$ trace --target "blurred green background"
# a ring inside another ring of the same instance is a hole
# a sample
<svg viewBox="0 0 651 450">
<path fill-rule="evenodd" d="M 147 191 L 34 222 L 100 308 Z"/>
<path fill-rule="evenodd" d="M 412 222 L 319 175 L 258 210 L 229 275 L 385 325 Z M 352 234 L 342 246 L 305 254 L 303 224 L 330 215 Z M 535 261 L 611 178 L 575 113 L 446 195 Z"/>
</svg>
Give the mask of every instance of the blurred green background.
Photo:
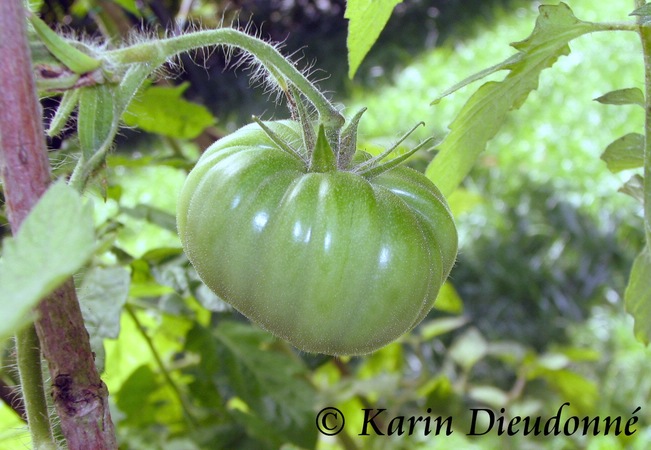
<svg viewBox="0 0 651 450">
<path fill-rule="evenodd" d="M 105 203 L 97 189 L 96 216 L 106 247 L 93 264 L 97 271 L 119 268 L 128 272 L 131 282 L 125 311 L 104 318 L 122 324 L 119 339 L 94 336 L 112 398 L 121 449 L 286 448 L 357 449 L 647 449 L 651 440 L 651 414 L 646 408 L 651 388 L 649 351 L 633 338 L 632 321 L 623 309 L 622 295 L 633 258 L 642 246 L 641 205 L 617 190 L 631 173 L 612 175 L 598 156 L 614 138 L 643 128 L 643 110 L 598 104 L 593 99 L 611 90 L 645 85 L 640 44 L 632 32 L 589 35 L 571 43 L 572 52 L 543 73 L 540 86 L 493 140 L 462 187 L 450 199 L 461 234 L 460 257 L 439 306 L 413 333 L 367 357 L 338 359 L 301 354 L 250 325 L 202 286 L 181 252 L 174 228 L 175 200 L 185 175 L 206 143 L 246 123 L 252 113 L 266 118 L 286 116 L 285 107 L 262 89 L 250 86 L 246 70 L 229 70 L 221 52 L 185 58 L 169 84 L 191 83 L 183 95 L 215 115 L 217 122 L 192 139 L 125 129 L 107 169 Z M 173 29 L 178 18 L 209 27 L 238 15 L 240 22 L 285 45 L 283 51 L 314 67 L 314 78 L 351 112 L 364 105 L 369 108 L 361 123 L 361 148 L 387 147 L 419 121 L 425 121 L 404 146 L 431 136 L 440 137 L 475 86 L 469 86 L 433 107 L 429 102 L 454 83 L 515 53 L 508 43 L 526 38 L 534 27 L 538 2 L 524 1 L 407 0 L 400 4 L 354 80 L 347 79 L 343 1 L 251 1 L 213 2 L 73 0 L 45 2 L 41 10 L 51 24 L 68 25 L 91 34 L 123 35 L 139 23 Z M 505 409 L 508 417 L 520 415 L 551 417 L 564 402 L 571 402 L 571 415 L 629 418 L 639 405 L 634 436 L 499 436 L 495 430 L 483 436 L 466 436 L 471 407 Z M 395 416 L 453 416 L 455 431 L 451 436 L 358 436 L 365 408 L 387 408 L 386 421 Z M 568 3 L 578 18 L 593 21 L 626 21 L 634 3 L 572 0 Z M 0 402 L 0 449 L 16 449 L 28 444 L 24 425 L 12 410 Z M 337 406 L 347 417 L 346 431 L 332 438 L 316 434 L 315 415 L 324 406 Z M 77 146 L 73 136 L 50 142 L 56 167 L 63 172 Z M 1 380 L 15 385 L 11 342 L 6 342 Z M 422 151 L 409 163 L 422 170 L 435 154 Z"/>
</svg>

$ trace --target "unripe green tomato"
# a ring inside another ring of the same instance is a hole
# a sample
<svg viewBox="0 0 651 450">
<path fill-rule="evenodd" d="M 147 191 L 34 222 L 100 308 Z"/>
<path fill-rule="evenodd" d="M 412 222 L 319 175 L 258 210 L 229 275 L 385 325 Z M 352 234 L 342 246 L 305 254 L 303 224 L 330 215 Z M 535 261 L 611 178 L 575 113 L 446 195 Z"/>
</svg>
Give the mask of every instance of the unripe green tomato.
<svg viewBox="0 0 651 450">
<path fill-rule="evenodd" d="M 446 202 L 436 187 L 423 174 L 406 167 L 398 166 L 369 180 L 351 171 L 309 172 L 303 162 L 277 146 L 257 124 L 251 124 L 216 142 L 205 152 L 187 178 L 178 202 L 178 230 L 184 250 L 204 283 L 220 297 L 254 322 L 302 350 L 335 355 L 353 355 L 371 352 L 394 340 L 417 325 L 431 309 L 438 292 L 453 266 L 457 251 L 457 232 Z M 266 122 L 277 135 L 298 148 L 301 142 L 301 127 L 296 121 Z"/>
</svg>

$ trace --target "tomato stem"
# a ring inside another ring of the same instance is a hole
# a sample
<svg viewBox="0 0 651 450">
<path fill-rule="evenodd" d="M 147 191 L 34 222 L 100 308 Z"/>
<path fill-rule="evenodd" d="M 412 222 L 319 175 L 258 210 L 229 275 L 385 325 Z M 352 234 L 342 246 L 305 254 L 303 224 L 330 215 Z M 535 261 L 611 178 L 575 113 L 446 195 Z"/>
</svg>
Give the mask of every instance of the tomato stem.
<svg viewBox="0 0 651 450">
<path fill-rule="evenodd" d="M 57 449 L 51 427 L 43 382 L 40 343 L 34 325 L 30 324 L 16 334 L 16 358 L 27 419 L 29 426 L 33 447 L 41 450 Z"/>
<path fill-rule="evenodd" d="M 61 431 L 69 449 L 117 449 L 108 403 L 108 393 L 98 374 L 72 279 L 69 279 L 36 306 L 38 315 L 33 328 L 17 332 L 18 363 L 29 424 L 34 448 L 58 448 L 52 436 L 47 409 L 42 399 L 44 395 L 40 356 L 48 362 L 53 404 L 58 415 Z M 8 218 L 13 234 L 17 233 L 24 219 L 49 186 L 51 177 L 40 108 L 32 67 L 25 23 L 25 9 L 21 0 L 2 0 L 0 4 L 0 60 L 7 62 L 0 65 L 0 169 Z"/>
<path fill-rule="evenodd" d="M 273 46 L 257 38 L 240 31 L 230 28 L 223 28 L 212 30 L 205 30 L 165 39 L 135 44 L 127 47 L 106 52 L 104 56 L 113 63 L 120 64 L 129 64 L 139 62 L 149 62 L 164 58 L 168 59 L 180 53 L 195 49 L 220 45 L 239 48 L 254 56 L 283 87 L 287 84 L 285 80 L 289 80 L 293 84 L 313 103 L 319 113 L 321 123 L 325 126 L 326 130 L 339 130 L 343 125 L 345 120 L 341 114 L 327 98 L 317 89 L 315 85 Z"/>
</svg>

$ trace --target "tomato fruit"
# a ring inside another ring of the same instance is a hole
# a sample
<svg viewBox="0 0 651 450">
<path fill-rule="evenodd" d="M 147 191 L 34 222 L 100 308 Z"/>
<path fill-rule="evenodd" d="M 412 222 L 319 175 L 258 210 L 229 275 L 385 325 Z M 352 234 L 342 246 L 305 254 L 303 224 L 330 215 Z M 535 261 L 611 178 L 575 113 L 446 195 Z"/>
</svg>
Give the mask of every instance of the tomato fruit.
<svg viewBox="0 0 651 450">
<path fill-rule="evenodd" d="M 398 166 L 374 176 L 365 176 L 354 169 L 371 157 L 358 150 L 348 170 L 310 171 L 300 123 L 293 121 L 265 122 L 267 130 L 254 122 L 215 142 L 201 157 L 184 184 L 178 203 L 178 230 L 184 250 L 204 283 L 220 297 L 254 322 L 302 350 L 337 355 L 351 355 L 371 352 L 394 340 L 417 325 L 428 313 L 456 258 L 457 234 L 453 219 L 445 200 L 433 183 L 422 174 L 407 167 Z M 295 155 L 282 148 L 268 131 L 297 150 Z"/>
</svg>

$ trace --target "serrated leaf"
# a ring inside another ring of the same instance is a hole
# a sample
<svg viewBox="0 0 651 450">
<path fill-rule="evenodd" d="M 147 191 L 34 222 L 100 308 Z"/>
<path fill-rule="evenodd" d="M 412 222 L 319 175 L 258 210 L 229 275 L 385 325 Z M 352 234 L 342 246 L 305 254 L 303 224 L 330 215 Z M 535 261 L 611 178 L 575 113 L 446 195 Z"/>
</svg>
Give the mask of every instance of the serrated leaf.
<svg viewBox="0 0 651 450">
<path fill-rule="evenodd" d="M 624 296 L 626 311 L 634 317 L 634 332 L 637 340 L 647 345 L 651 342 L 651 252 L 647 244 L 636 258 L 633 264 L 628 284 Z"/>
<path fill-rule="evenodd" d="M 27 216 L 15 237 L 4 239 L 3 252 L 0 264 L 0 340 L 8 337 L 32 318 L 30 312 L 37 303 L 83 266 L 93 253 L 95 244 L 93 216 L 90 206 L 83 204 L 82 199 L 76 191 L 61 181 L 51 186 Z"/>
<path fill-rule="evenodd" d="M 629 104 L 639 105 L 644 109 L 645 103 L 644 93 L 638 88 L 627 88 L 609 92 L 595 99 L 595 101 L 605 104 L 616 105 L 631 105 Z"/>
<path fill-rule="evenodd" d="M 618 189 L 618 191 L 628 195 L 639 201 L 643 206 L 644 202 L 644 178 L 638 174 L 633 175 L 623 186 Z"/>
<path fill-rule="evenodd" d="M 349 70 L 349 78 L 353 78 L 362 61 L 376 41 L 391 15 L 393 8 L 403 0 L 348 0 L 344 17 L 349 20 L 347 42 Z"/>
<path fill-rule="evenodd" d="M 123 116 L 125 123 L 129 126 L 134 126 L 146 131 L 172 137 L 187 139 L 195 138 L 207 127 L 215 123 L 215 119 L 212 115 L 204 106 L 187 101 L 181 96 L 189 86 L 188 82 L 176 87 L 150 87 L 146 89 L 131 102 Z"/>
<path fill-rule="evenodd" d="M 630 133 L 609 144 L 600 158 L 606 163 L 608 168 L 611 172 L 616 173 L 625 170 L 638 168 L 643 166 L 644 160 L 644 147 L 645 137 L 637 133 Z"/>
<path fill-rule="evenodd" d="M 648 3 L 634 10 L 634 11 L 629 14 L 632 16 L 637 16 L 642 17 L 647 20 L 648 20 L 651 15 L 651 4 Z"/>
<path fill-rule="evenodd" d="M 489 82 L 481 86 L 468 100 L 450 126 L 450 132 L 439 146 L 439 152 L 427 169 L 426 175 L 435 182 L 444 196 L 450 195 L 468 174 L 478 156 L 502 126 L 508 112 L 521 106 L 532 90 L 537 89 L 540 73 L 545 69 L 552 66 L 560 56 L 566 55 L 570 52 L 569 41 L 582 35 L 600 29 L 599 25 L 578 20 L 566 4 L 562 3 L 558 5 L 544 5 L 539 8 L 540 13 L 532 34 L 524 40 L 511 45 L 520 52 L 502 62 L 459 84 L 444 94 L 448 95 L 468 83 L 500 70 L 509 70 L 509 74 L 501 82 Z"/>
</svg>

